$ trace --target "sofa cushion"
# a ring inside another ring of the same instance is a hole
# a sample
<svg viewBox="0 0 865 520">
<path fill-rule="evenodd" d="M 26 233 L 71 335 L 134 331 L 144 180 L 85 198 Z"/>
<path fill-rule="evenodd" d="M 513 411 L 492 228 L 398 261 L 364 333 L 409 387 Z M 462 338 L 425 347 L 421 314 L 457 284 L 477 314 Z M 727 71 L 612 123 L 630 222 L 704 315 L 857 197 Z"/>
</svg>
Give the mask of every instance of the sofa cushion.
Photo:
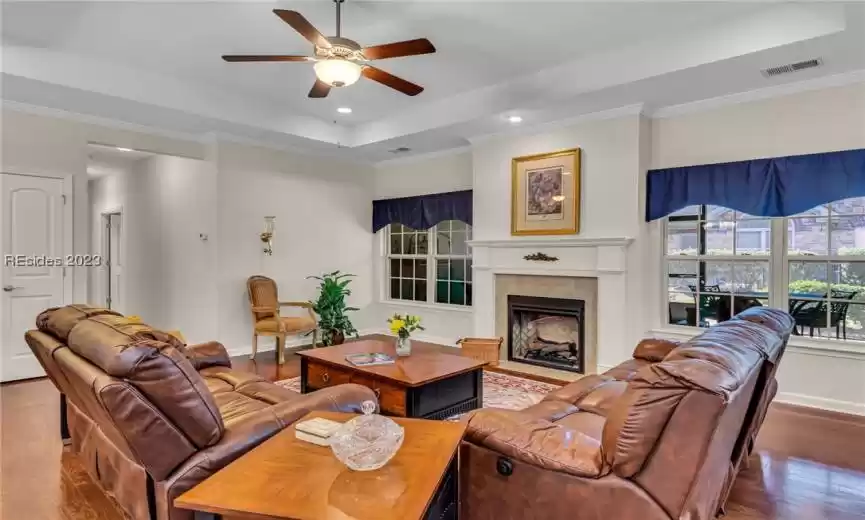
<svg viewBox="0 0 865 520">
<path fill-rule="evenodd" d="M 83 320 L 93 316 L 104 315 L 122 316 L 114 310 L 101 308 L 80 304 L 75 304 L 62 307 L 49 308 L 38 315 L 36 319 L 36 325 L 38 330 L 51 335 L 65 343 L 73 327 Z"/>
<path fill-rule="evenodd" d="M 109 375 L 124 380 L 133 386 L 181 430 L 198 449 L 218 442 L 224 429 L 217 405 L 202 379 L 182 352 L 170 344 L 158 339 L 171 336 L 141 323 L 135 323 L 121 316 L 111 315 L 99 315 L 80 321 L 69 333 L 68 346 L 75 353 L 91 362 Z"/>
</svg>

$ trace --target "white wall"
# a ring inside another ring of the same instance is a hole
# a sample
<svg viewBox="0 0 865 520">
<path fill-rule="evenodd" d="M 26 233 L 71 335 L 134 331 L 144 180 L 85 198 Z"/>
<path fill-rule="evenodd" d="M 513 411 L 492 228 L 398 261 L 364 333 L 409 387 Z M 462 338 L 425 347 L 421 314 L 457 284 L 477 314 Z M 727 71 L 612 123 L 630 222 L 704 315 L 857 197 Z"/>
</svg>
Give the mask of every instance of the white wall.
<svg viewBox="0 0 865 520">
<path fill-rule="evenodd" d="M 123 214 L 121 241 L 123 268 L 121 298 L 115 308 L 124 313 L 138 315 L 148 324 L 168 330 L 180 330 L 188 341 L 194 343 L 216 338 L 216 261 L 213 246 L 199 238 L 199 233 L 212 234 L 215 230 L 215 177 L 204 161 L 164 155 L 157 155 L 134 162 L 127 168 L 114 168 L 112 172 L 89 182 L 92 228 L 91 251 L 101 252 L 104 232 L 102 214 L 121 209 Z M 104 294 L 104 271 L 94 270 L 90 282 L 90 302 L 97 305 L 104 304 L 97 299 Z"/>
<path fill-rule="evenodd" d="M 865 84 L 859 84 L 806 92 L 719 108 L 692 114 L 656 119 L 652 122 L 652 167 L 658 168 L 742 160 L 755 158 L 814 153 L 850 149 L 865 148 Z M 780 366 L 778 400 L 854 413 L 865 414 L 865 347 L 857 346 L 846 347 L 823 344 L 821 348 L 797 347 L 794 337 Z M 654 252 L 646 257 L 653 260 L 646 267 L 646 280 L 652 280 L 647 290 L 650 294 L 649 303 L 662 302 L 660 274 L 661 243 L 659 223 L 653 223 L 648 230 L 649 241 L 654 247 Z M 653 318 L 653 328 L 662 329 L 659 311 Z"/>
<path fill-rule="evenodd" d="M 415 196 L 471 189 L 473 181 L 472 164 L 472 154 L 470 150 L 456 150 L 449 153 L 387 161 L 376 166 L 373 175 L 374 199 L 380 199 Z M 472 335 L 473 327 L 472 308 L 453 309 L 432 305 L 422 305 L 411 302 L 388 302 L 383 288 L 386 267 L 383 261 L 383 239 L 385 233 L 382 229 L 373 239 L 374 263 L 374 293 L 377 301 L 365 311 L 370 330 L 387 333 L 386 319 L 395 313 L 419 315 L 426 330 L 415 334 L 416 338 L 452 346 L 458 339 Z"/>
<path fill-rule="evenodd" d="M 473 184 L 472 173 L 472 152 L 468 149 L 421 157 L 392 160 L 377 164 L 374 171 L 374 198 L 379 199 L 405 197 L 472 189 Z"/>
<path fill-rule="evenodd" d="M 373 295 L 372 264 L 371 202 L 372 196 L 371 168 L 341 162 L 221 141 L 213 144 L 211 152 L 217 171 L 217 224 L 219 232 L 217 250 L 217 283 L 219 307 L 219 338 L 237 352 L 250 352 L 252 326 L 245 283 L 250 275 L 263 274 L 277 280 L 281 300 L 308 300 L 315 298 L 317 282 L 305 277 L 337 270 L 358 275 L 352 284 L 353 294 L 349 301 L 353 306 L 364 307 L 371 303 Z M 276 216 L 272 257 L 263 255 L 259 236 L 266 215 Z M 354 320 L 357 329 L 367 328 L 364 313 L 356 313 Z M 267 339 L 261 338 L 258 349 L 265 348 Z"/>
<path fill-rule="evenodd" d="M 216 175 L 205 161 L 160 155 L 147 160 L 148 173 L 158 177 L 161 263 L 160 268 L 161 292 L 159 302 L 162 307 L 162 326 L 168 330 L 180 330 L 188 342 L 194 343 L 212 340 L 217 329 L 216 246 L 209 239 L 216 231 Z M 207 234 L 209 240 L 202 240 L 199 234 Z"/>
</svg>

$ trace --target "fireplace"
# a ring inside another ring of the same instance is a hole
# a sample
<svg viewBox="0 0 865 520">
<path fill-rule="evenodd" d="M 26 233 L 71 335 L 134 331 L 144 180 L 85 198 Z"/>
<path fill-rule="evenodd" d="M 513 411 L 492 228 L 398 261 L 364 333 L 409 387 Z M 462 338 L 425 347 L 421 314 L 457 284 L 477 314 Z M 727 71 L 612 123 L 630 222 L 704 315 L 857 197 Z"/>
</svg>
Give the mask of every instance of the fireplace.
<svg viewBox="0 0 865 520">
<path fill-rule="evenodd" d="M 508 343 L 507 348 L 508 360 L 546 367 L 584 373 L 585 365 L 585 301 L 580 299 L 572 299 L 508 295 Z"/>
</svg>

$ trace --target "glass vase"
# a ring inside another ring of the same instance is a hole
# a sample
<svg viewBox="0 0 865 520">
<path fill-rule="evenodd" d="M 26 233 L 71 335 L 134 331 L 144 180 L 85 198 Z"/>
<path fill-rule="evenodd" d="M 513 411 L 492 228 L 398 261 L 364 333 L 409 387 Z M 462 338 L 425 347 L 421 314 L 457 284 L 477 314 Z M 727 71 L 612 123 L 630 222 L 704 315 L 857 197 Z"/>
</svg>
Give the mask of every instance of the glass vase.
<svg viewBox="0 0 865 520">
<path fill-rule="evenodd" d="M 397 356 L 403 357 L 411 355 L 411 339 L 408 337 L 397 337 L 396 344 L 396 352 Z"/>
</svg>

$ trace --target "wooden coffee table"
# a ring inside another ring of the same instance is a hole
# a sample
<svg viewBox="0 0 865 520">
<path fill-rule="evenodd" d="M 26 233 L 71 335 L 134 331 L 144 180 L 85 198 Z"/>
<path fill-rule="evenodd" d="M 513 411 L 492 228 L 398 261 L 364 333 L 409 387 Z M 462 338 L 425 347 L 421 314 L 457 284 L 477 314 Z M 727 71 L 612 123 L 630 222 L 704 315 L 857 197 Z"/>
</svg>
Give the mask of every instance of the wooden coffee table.
<svg viewBox="0 0 865 520">
<path fill-rule="evenodd" d="M 368 472 L 351 471 L 337 460 L 329 447 L 322 447 L 297 440 L 293 426 L 279 433 L 176 499 L 175 506 L 194 511 L 196 520 L 213 519 L 372 520 L 456 520 L 458 516 L 458 468 L 456 454 L 466 427 L 463 423 L 395 418 L 396 422 L 405 428 L 404 442 L 397 454 L 383 468 Z M 354 416 L 333 412 L 314 412 L 303 418 L 322 417 L 343 422 Z"/>
<path fill-rule="evenodd" d="M 482 406 L 482 369 L 486 362 L 460 356 L 457 349 L 413 341 L 412 355 L 402 358 L 396 357 L 394 340 L 389 338 L 360 340 L 340 345 L 297 352 L 301 357 L 301 391 L 305 393 L 331 386 L 347 383 L 357 383 L 372 389 L 378 397 L 382 413 L 395 416 L 434 419 L 444 419 Z M 395 364 L 364 367 L 356 367 L 344 359 L 350 353 L 384 352 L 396 358 Z M 455 351 L 448 354 L 448 349 Z"/>
</svg>

